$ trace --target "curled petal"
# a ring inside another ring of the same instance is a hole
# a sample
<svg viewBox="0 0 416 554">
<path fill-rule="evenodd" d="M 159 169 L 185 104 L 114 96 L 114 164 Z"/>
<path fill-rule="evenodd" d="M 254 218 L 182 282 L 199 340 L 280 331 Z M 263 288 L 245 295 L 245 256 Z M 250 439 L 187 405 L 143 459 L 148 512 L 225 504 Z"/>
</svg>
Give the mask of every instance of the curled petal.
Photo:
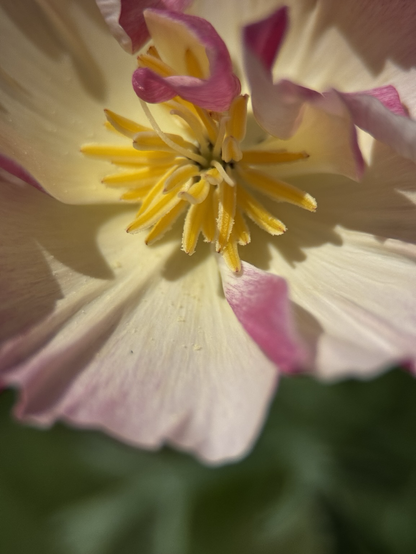
<svg viewBox="0 0 416 554">
<path fill-rule="evenodd" d="M 305 109 L 308 104 L 324 113 L 333 120 L 334 134 L 339 133 L 340 122 L 344 126 L 349 137 L 348 154 L 354 161 L 353 167 L 346 173 L 344 163 L 338 172 L 354 179 L 361 177 L 364 167 L 364 162 L 358 145 L 357 138 L 353 122 L 347 109 L 339 110 L 338 106 L 334 108 L 334 99 L 329 95 L 323 95 L 313 90 L 294 83 L 285 79 L 273 84 L 271 69 L 272 51 L 277 49 L 276 42 L 272 42 L 273 47 L 270 51 L 259 40 L 261 47 L 253 40 L 253 35 L 266 36 L 272 41 L 271 22 L 278 25 L 277 34 L 283 37 L 283 27 L 282 18 L 287 14 L 280 9 L 269 17 L 245 28 L 244 33 L 244 58 L 248 80 L 251 88 L 253 111 L 258 122 L 269 134 L 284 140 L 291 138 L 299 129 L 303 120 Z"/>
<path fill-rule="evenodd" d="M 407 116 L 397 96 L 385 94 L 388 87 L 374 90 L 354 93 L 338 93 L 341 100 L 348 109 L 355 124 L 381 142 L 385 143 L 402 156 L 416 162 L 416 122 Z M 394 86 L 389 88 L 395 90 Z"/>
<path fill-rule="evenodd" d="M 142 99 L 148 102 L 162 102 L 172 98 L 177 95 L 193 103 L 210 110 L 223 111 L 227 109 L 235 96 L 239 94 L 241 86 L 238 79 L 233 73 L 231 59 L 226 46 L 213 27 L 206 21 L 201 18 L 172 12 L 156 10 L 145 10 L 145 19 L 156 47 L 164 61 L 174 69 L 175 75 L 163 78 L 147 68 L 138 68 L 133 75 L 133 87 L 137 95 Z M 190 75 L 186 62 L 189 51 L 196 61 L 200 75 Z"/>
<path fill-rule="evenodd" d="M 271 71 L 273 59 L 272 52 L 277 51 L 276 40 L 271 29 L 274 24 L 276 36 L 282 37 L 282 18 L 284 13 L 281 9 L 268 17 L 244 29 L 244 55 L 247 74 L 252 91 L 253 112 L 259 123 L 271 134 L 283 139 L 288 139 L 297 131 L 301 123 L 305 104 L 310 103 L 328 113 L 345 118 L 345 123 L 351 126 L 356 125 L 378 140 L 387 144 L 404 157 L 416 162 L 416 122 L 408 118 L 395 88 L 390 85 L 355 93 L 342 93 L 334 89 L 322 94 L 286 80 L 282 80 L 274 84 Z M 357 154 L 357 166 L 362 165 L 362 160 L 353 129 L 351 129 L 351 150 Z M 253 36 L 259 38 L 254 41 Z M 279 47 L 281 39 L 277 41 Z"/>
<path fill-rule="evenodd" d="M 288 24 L 287 7 L 285 6 L 275 12 L 264 20 L 252 24 L 245 27 L 244 32 L 244 41 L 262 62 L 267 70 L 271 70 L 279 49 L 284 39 Z"/>
<path fill-rule="evenodd" d="M 182 11 L 190 4 L 192 0 L 96 0 L 100 10 L 113 35 L 124 49 L 129 53 L 133 53 L 140 49 L 149 38 L 149 33 L 144 19 L 143 12 L 146 8 L 155 8 Z"/>
<path fill-rule="evenodd" d="M 292 316 L 288 293 L 287 285 L 284 279 L 275 275 L 262 271 L 247 263 L 242 263 L 242 272 L 239 276 L 229 270 L 222 259 L 219 260 L 225 296 L 236 316 L 246 331 L 274 363 L 284 372 L 291 372 L 295 371 L 306 362 L 308 356 L 297 334 Z"/>
</svg>

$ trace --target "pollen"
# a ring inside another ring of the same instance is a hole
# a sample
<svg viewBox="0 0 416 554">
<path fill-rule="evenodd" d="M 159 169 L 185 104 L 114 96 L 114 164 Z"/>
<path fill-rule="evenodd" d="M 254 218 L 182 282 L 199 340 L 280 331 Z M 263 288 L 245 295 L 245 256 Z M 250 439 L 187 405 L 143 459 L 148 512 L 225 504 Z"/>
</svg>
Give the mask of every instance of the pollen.
<svg viewBox="0 0 416 554">
<path fill-rule="evenodd" d="M 147 230 L 146 244 L 152 244 L 163 236 L 179 218 L 183 218 L 182 249 L 189 255 L 194 254 L 199 238 L 214 245 L 232 271 L 237 273 L 242 269 L 238 247 L 250 243 L 249 220 L 271 235 L 282 235 L 286 230 L 286 225 L 264 207 L 269 201 L 290 203 L 314 213 L 318 205 L 312 196 L 296 187 L 275 177 L 275 165 L 300 161 L 309 156 L 304 152 L 291 152 L 265 149 L 262 143 L 251 149 L 242 147 L 246 132 L 248 95 L 238 95 L 225 113 L 210 112 L 179 97 L 161 104 L 167 116 L 174 119 L 179 133 L 165 133 L 147 104 L 140 100 L 150 125 L 144 126 L 109 110 L 105 110 L 107 129 L 122 135 L 129 141 L 124 145 L 85 144 L 80 150 L 86 155 L 108 161 L 117 166 L 117 172 L 107 175 L 102 181 L 105 186 L 120 189 L 120 201 L 139 204 L 137 213 L 126 229 L 129 234 Z M 138 58 L 139 65 L 148 67 L 164 76 L 172 74 L 171 69 L 161 61 L 156 49 L 152 47 Z M 189 51 L 186 60 L 191 76 L 201 74 L 197 61 Z"/>
</svg>

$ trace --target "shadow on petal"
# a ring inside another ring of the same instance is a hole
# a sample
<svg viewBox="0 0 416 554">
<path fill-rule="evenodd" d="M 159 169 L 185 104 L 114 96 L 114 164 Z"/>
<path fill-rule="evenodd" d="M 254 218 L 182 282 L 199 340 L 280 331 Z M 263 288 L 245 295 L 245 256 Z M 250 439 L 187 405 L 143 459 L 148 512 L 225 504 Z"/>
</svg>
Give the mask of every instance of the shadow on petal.
<svg viewBox="0 0 416 554">
<path fill-rule="evenodd" d="M 79 274 L 102 280 L 114 279 L 114 275 L 98 246 L 96 240 L 98 228 L 116 212 L 116 208 L 105 206 L 71 206 L 63 204 L 25 185 L 8 184 L 2 183 L 0 187 L 1 203 L 1 215 L 0 222 L 2 241 L 1 245 L 2 271 L 0 275 L 1 305 L 2 314 L 1 319 L 2 338 L 6 338 L 42 320 L 53 311 L 56 301 L 63 297 L 59 284 L 45 258 L 44 250 L 48 252 L 51 257 Z"/>
<path fill-rule="evenodd" d="M 7 14 L 25 37 L 30 40 L 36 50 L 40 51 L 45 56 L 57 61 L 66 55 L 70 57 L 85 90 L 97 100 L 104 100 L 106 96 L 106 89 L 104 77 L 93 56 L 74 23 L 69 4 L 55 0 L 51 2 L 29 3 L 24 0 L 3 0 L 2 5 Z M 94 24 L 100 24 L 104 26 L 97 8 L 94 9 Z"/>
<path fill-rule="evenodd" d="M 317 37 L 323 34 L 331 27 L 336 27 L 373 73 L 378 74 L 383 70 L 388 59 L 404 69 L 409 69 L 416 66 L 416 49 L 414 39 L 414 30 L 416 19 L 416 5 L 412 2 L 403 2 L 399 0 L 382 0 L 376 3 L 369 0 L 348 0 L 342 4 L 334 3 L 330 0 L 302 0 L 306 10 L 311 11 L 315 9 L 319 14 L 315 30 Z"/>
</svg>

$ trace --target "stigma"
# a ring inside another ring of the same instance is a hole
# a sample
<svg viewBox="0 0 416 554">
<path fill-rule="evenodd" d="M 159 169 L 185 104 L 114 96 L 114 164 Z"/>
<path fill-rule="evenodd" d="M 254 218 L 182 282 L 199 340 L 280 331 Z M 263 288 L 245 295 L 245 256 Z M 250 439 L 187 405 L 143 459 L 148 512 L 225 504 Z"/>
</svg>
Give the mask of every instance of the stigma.
<svg viewBox="0 0 416 554">
<path fill-rule="evenodd" d="M 182 249 L 189 255 L 194 254 L 199 238 L 214 245 L 232 271 L 241 272 L 239 247 L 250 243 L 249 220 L 271 235 L 280 235 L 286 231 L 286 225 L 264 207 L 270 201 L 290 203 L 312 212 L 318 208 L 315 199 L 307 193 L 275 177 L 275 167 L 282 163 L 295 162 L 309 157 L 305 152 L 290 152 L 278 150 L 268 150 L 261 143 L 252 148 L 242 147 L 246 131 L 248 95 L 238 95 L 233 100 L 228 110 L 220 113 L 207 110 L 177 96 L 171 100 L 159 104 L 163 111 L 161 117 L 156 118 L 148 104 L 140 100 L 149 125 L 145 126 L 106 109 L 106 125 L 110 131 L 120 133 L 128 139 L 127 146 L 94 144 L 82 146 L 83 154 L 112 162 L 119 169 L 103 178 L 103 185 L 121 190 L 120 201 L 139 204 L 138 212 L 126 229 L 129 234 L 147 229 L 146 244 L 151 245 L 163 236 L 179 218 L 183 218 Z M 171 69 L 160 58 L 155 48 L 151 46 L 146 53 L 139 56 L 139 65 L 149 68 L 163 76 L 170 76 Z M 163 121 L 166 117 L 173 118 L 179 133 L 165 133 L 157 119 Z M 198 75 L 199 69 L 196 60 L 188 50 L 186 62 L 191 75 Z"/>
</svg>

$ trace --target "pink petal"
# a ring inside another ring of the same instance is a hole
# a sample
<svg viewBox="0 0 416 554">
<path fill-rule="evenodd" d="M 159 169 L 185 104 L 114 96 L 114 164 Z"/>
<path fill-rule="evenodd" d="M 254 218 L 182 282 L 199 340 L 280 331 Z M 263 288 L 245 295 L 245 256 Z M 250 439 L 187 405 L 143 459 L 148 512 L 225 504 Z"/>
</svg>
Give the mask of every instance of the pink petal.
<svg viewBox="0 0 416 554">
<path fill-rule="evenodd" d="M 271 70 L 279 49 L 283 41 L 288 24 L 287 11 L 287 7 L 284 6 L 265 19 L 247 26 L 244 29 L 244 41 L 254 54 L 263 62 L 265 69 Z"/>
<path fill-rule="evenodd" d="M 155 449 L 167 442 L 193 452 L 205 461 L 214 462 L 240 457 L 250 448 L 259 432 L 277 381 L 276 367 L 246 335 L 226 301 L 218 291 L 218 267 L 213 257 L 196 255 L 196 263 L 178 250 L 178 242 L 170 241 L 153 248 L 146 247 L 140 238 L 126 234 L 124 230 L 134 211 L 115 210 L 108 206 L 71 206 L 62 204 L 34 189 L 1 185 L 0 190 L 0 256 L 3 262 L 0 277 L 0 384 L 20 388 L 18 417 L 45 426 L 60 418 L 77 426 L 101 429 L 134 445 Z"/>
<path fill-rule="evenodd" d="M 389 87 L 383 87 L 383 89 L 353 93 L 338 93 L 340 98 L 349 111 L 355 124 L 381 142 L 385 143 L 402 156 L 416 162 L 416 122 L 407 116 L 398 98 L 394 98 L 390 95 L 386 95 L 385 90 Z"/>
<path fill-rule="evenodd" d="M 143 13 L 146 8 L 153 8 L 183 11 L 193 0 L 96 0 L 98 6 L 113 35 L 127 52 L 133 53 L 140 49 L 149 38 L 149 35 L 144 18 Z"/>
<path fill-rule="evenodd" d="M 361 91 L 361 92 L 352 94 L 348 94 L 348 96 L 355 96 L 355 94 L 361 94 L 368 95 L 372 97 L 377 98 L 388 110 L 395 114 L 404 116 L 408 115 L 402 103 L 398 92 L 393 85 L 387 85 L 380 87 L 374 88 L 370 90 Z"/>
<path fill-rule="evenodd" d="M 297 334 L 293 320 L 286 281 L 279 276 L 262 271 L 247 263 L 243 262 L 242 274 L 237 275 L 229 270 L 221 259 L 220 266 L 225 296 L 236 316 L 248 334 L 260 347 L 271 360 L 284 372 L 294 372 L 306 363 L 308 356 Z"/>
<path fill-rule="evenodd" d="M 138 68 L 133 75 L 133 87 L 137 95 L 142 99 L 148 102 L 162 102 L 172 98 L 177 95 L 193 103 L 210 110 L 221 111 L 227 110 L 233 98 L 238 95 L 241 89 L 239 81 L 233 73 L 232 62 L 226 46 L 210 23 L 201 18 L 172 12 L 156 10 L 146 10 L 145 16 L 150 24 L 161 33 L 162 28 L 167 28 L 174 34 L 176 28 L 178 36 L 177 40 L 203 46 L 209 63 L 209 74 L 203 79 L 181 75 L 162 78 L 146 68 Z M 151 34 L 159 51 L 158 42 L 153 33 Z M 177 60 L 179 64 L 183 60 Z"/>
</svg>

